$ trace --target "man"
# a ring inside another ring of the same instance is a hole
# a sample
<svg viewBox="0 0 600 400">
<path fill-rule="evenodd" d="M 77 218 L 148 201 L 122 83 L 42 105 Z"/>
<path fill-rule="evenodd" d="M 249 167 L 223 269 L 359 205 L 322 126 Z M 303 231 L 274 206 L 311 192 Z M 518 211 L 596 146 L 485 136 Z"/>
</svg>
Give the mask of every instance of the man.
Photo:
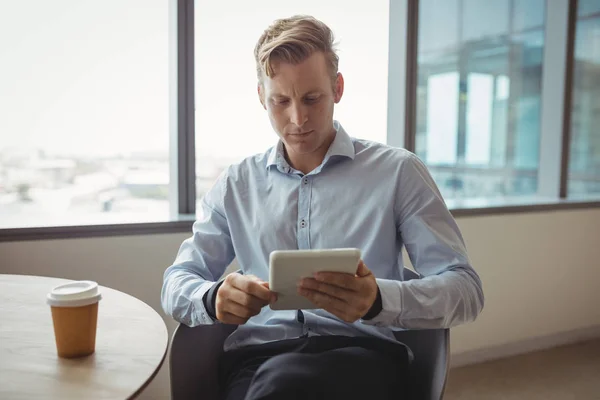
<svg viewBox="0 0 600 400">
<path fill-rule="evenodd" d="M 408 382 L 402 381 L 412 358 L 410 350 L 394 340 L 393 329 L 445 328 L 474 320 L 482 309 L 484 299 L 480 279 L 470 265 L 463 239 L 435 184 L 422 162 L 409 151 L 350 137 L 333 117 L 334 106 L 342 99 L 344 81 L 333 46 L 333 34 L 325 24 L 311 17 L 298 16 L 276 21 L 261 36 L 255 48 L 259 98 L 280 141 L 264 154 L 251 157 L 227 169 L 201 201 L 199 217 L 193 227 L 193 236 L 183 243 L 174 264 L 165 271 L 162 298 L 163 309 L 177 320 L 190 326 L 219 323 L 240 325 L 225 342 L 220 373 L 224 399 L 239 399 L 394 398 L 407 391 Z M 273 311 L 267 305 L 276 298 L 267 285 L 269 256 L 273 250 L 338 248 L 351 246 L 361 249 L 363 257 L 355 275 L 324 273 L 302 282 L 297 291 L 315 304 L 315 310 Z M 401 249 L 404 245 L 421 279 L 403 282 Z M 217 282 L 234 257 L 244 274 L 234 273 Z"/>
</svg>

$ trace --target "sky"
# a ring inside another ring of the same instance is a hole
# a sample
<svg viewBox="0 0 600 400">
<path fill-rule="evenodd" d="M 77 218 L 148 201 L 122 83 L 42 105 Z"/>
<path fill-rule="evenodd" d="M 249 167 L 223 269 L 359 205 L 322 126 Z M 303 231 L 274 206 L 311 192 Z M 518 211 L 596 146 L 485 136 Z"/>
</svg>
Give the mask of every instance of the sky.
<svg viewBox="0 0 600 400">
<path fill-rule="evenodd" d="M 0 151 L 9 148 L 41 149 L 50 154 L 96 157 L 145 152 L 168 154 L 170 129 L 169 66 L 174 49 L 169 48 L 173 26 L 170 10 L 174 0 L 0 0 Z M 364 0 L 305 0 L 301 2 L 277 0 L 197 0 L 195 4 L 196 106 L 196 146 L 199 157 L 226 158 L 230 161 L 267 150 L 277 139 L 257 98 L 253 48 L 260 34 L 275 19 L 296 14 L 311 14 L 328 24 L 336 36 L 340 58 L 340 71 L 345 75 L 345 93 L 334 114 L 351 136 L 385 142 L 387 133 L 387 111 L 389 0 L 371 0 L 366 8 Z M 458 25 L 457 0 L 421 0 L 421 14 L 428 16 L 420 22 L 420 51 L 427 52 L 455 45 L 459 34 L 467 38 L 502 32 L 508 27 L 508 0 L 495 0 L 490 8 L 482 7 L 477 0 L 466 0 L 464 19 L 468 20 L 461 29 Z M 593 22 L 578 25 L 577 56 L 600 60 L 600 26 Z M 518 1 L 518 16 L 513 23 L 523 28 L 543 23 L 543 0 Z M 440 128 L 429 137 L 432 149 L 439 136 L 454 136 L 456 129 L 436 112 L 427 117 Z M 436 100 L 440 110 L 450 106 L 448 90 L 442 88 Z M 481 153 L 490 144 L 487 139 L 472 148 L 472 153 Z M 478 133 L 483 124 L 474 120 Z M 451 145 L 438 151 L 451 149 Z"/>
<path fill-rule="evenodd" d="M 7 1 L 0 3 L 0 103 L 0 148 L 12 146 L 41 148 L 46 151 L 70 154 L 107 154 L 140 150 L 164 152 L 168 145 L 168 3 L 160 0 L 128 1 L 109 0 L 101 1 L 36 0 L 25 2 Z"/>
<path fill-rule="evenodd" d="M 169 91 L 170 33 L 169 0 L 34 0 L 25 2 L 0 0 L 0 151 L 9 148 L 39 148 L 51 154 L 97 156 L 110 156 L 135 152 L 155 152 L 167 154 L 169 145 Z M 239 158 L 265 150 L 276 142 L 276 138 L 257 99 L 253 48 L 260 34 L 274 19 L 300 13 L 313 15 L 330 25 L 339 42 L 341 72 L 345 74 L 346 90 L 335 116 L 352 136 L 382 141 L 386 140 L 387 104 L 388 0 L 372 0 L 366 9 L 362 0 L 305 1 L 301 2 L 261 0 L 251 2 L 242 0 L 227 1 L 197 0 L 196 5 L 196 88 L 197 153 L 201 155 Z"/>
</svg>

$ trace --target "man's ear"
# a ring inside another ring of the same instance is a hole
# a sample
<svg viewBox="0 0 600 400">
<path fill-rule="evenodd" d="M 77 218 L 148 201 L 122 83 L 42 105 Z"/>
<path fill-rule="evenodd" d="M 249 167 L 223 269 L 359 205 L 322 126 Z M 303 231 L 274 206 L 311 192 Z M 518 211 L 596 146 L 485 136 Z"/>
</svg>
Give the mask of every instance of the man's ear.
<svg viewBox="0 0 600 400">
<path fill-rule="evenodd" d="M 258 83 L 257 86 L 257 91 L 259 98 L 259 100 L 264 109 L 266 110 L 266 106 L 264 96 L 264 89 L 262 86 L 262 84 Z"/>
<path fill-rule="evenodd" d="M 344 80 L 343 75 L 339 72 L 338 71 L 334 88 L 334 101 L 336 104 L 339 103 L 342 97 L 344 90 Z"/>
</svg>

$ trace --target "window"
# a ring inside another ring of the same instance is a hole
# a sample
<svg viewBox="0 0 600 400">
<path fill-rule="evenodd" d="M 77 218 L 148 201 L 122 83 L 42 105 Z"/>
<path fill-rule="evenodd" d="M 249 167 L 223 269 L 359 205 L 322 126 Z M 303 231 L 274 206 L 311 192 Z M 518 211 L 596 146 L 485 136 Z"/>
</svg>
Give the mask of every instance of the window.
<svg viewBox="0 0 600 400">
<path fill-rule="evenodd" d="M 0 3 L 0 169 L 0 228 L 165 220 L 169 212 L 169 171 L 168 2 L 161 0 L 106 0 L 102 1 L 35 0 L 26 2 L 12 1 Z"/>
<path fill-rule="evenodd" d="M 497 0 L 482 2 L 478 0 L 420 0 L 419 7 L 418 58 L 415 153 L 426 162 L 446 199 L 461 198 L 491 198 L 532 195 L 537 193 L 539 161 L 542 66 L 544 46 L 544 24 L 545 0 L 516 1 L 512 0 Z"/>
<path fill-rule="evenodd" d="M 600 194 L 600 32 L 600 4 L 596 1 L 579 1 L 578 19 L 576 23 L 573 76 L 571 123 L 571 143 L 569 161 L 568 190 L 569 196 L 583 196 L 593 194 Z"/>
<path fill-rule="evenodd" d="M 600 13 L 600 2 L 597 0 L 578 0 L 578 8 L 577 12 L 579 17 L 592 16 L 595 14 Z"/>
<path fill-rule="evenodd" d="M 425 161 L 451 209 L 460 209 L 564 203 L 565 194 L 580 203 L 600 194 L 600 2 L 596 0 L 559 1 L 537 0 L 442 0 L 349 2 L 345 0 L 291 2 L 276 0 L 218 2 L 207 0 L 37 0 L 0 2 L 0 234 L 14 241 L 14 228 L 171 221 L 158 230 L 188 229 L 195 206 L 227 166 L 272 147 L 279 140 L 258 100 L 253 49 L 261 33 L 276 19 L 299 14 L 312 14 L 334 29 L 346 91 L 334 114 L 351 136 L 407 147 Z M 564 114 L 570 118 L 570 143 L 562 142 Z M 573 48 L 573 66 L 563 61 Z M 569 22 L 576 17 L 574 40 Z M 571 108 L 566 110 L 564 99 L 571 96 Z M 68 236 L 76 231 L 65 229 L 60 233 Z M 157 225 L 143 224 L 151 232 Z M 404 133 L 404 125 L 415 125 Z"/>
<path fill-rule="evenodd" d="M 231 163 L 264 151 L 276 144 L 278 138 L 271 127 L 266 113 L 259 103 L 256 89 L 257 79 L 253 53 L 255 45 L 265 28 L 276 19 L 299 14 L 310 14 L 326 23 L 335 33 L 340 59 L 339 69 L 345 77 L 345 94 L 336 108 L 334 118 L 340 121 L 350 136 L 385 142 L 387 117 L 388 42 L 389 0 L 373 0 L 365 8 L 365 3 L 340 0 L 291 2 L 271 0 L 263 0 L 259 4 L 243 0 L 220 2 L 208 0 L 195 0 L 195 45 L 196 119 L 197 199 L 208 190 L 220 172 Z"/>
</svg>

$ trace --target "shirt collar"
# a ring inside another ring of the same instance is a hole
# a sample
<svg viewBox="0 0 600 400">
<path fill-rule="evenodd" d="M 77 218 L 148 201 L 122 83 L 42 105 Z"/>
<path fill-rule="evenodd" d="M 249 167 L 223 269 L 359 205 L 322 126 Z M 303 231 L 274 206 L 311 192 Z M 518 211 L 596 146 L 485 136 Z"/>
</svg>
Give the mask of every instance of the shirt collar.
<svg viewBox="0 0 600 400">
<path fill-rule="evenodd" d="M 326 164 L 332 156 L 340 156 L 349 158 L 353 160 L 355 157 L 355 151 L 353 142 L 351 137 L 346 133 L 344 129 L 338 121 L 334 121 L 334 126 L 336 133 L 334 140 L 331 144 L 324 158 L 322 165 Z M 283 143 L 280 139 L 276 146 L 272 147 L 269 153 L 266 167 L 268 168 L 273 165 L 276 165 L 281 162 L 283 164 L 287 167 L 289 167 L 285 160 L 283 148 Z"/>
<path fill-rule="evenodd" d="M 334 121 L 334 127 L 336 130 L 336 135 L 325 156 L 323 162 L 324 165 L 331 156 L 341 156 L 349 158 L 354 160 L 355 156 L 355 151 L 353 142 L 351 137 L 346 133 L 344 129 L 338 121 Z"/>
</svg>

